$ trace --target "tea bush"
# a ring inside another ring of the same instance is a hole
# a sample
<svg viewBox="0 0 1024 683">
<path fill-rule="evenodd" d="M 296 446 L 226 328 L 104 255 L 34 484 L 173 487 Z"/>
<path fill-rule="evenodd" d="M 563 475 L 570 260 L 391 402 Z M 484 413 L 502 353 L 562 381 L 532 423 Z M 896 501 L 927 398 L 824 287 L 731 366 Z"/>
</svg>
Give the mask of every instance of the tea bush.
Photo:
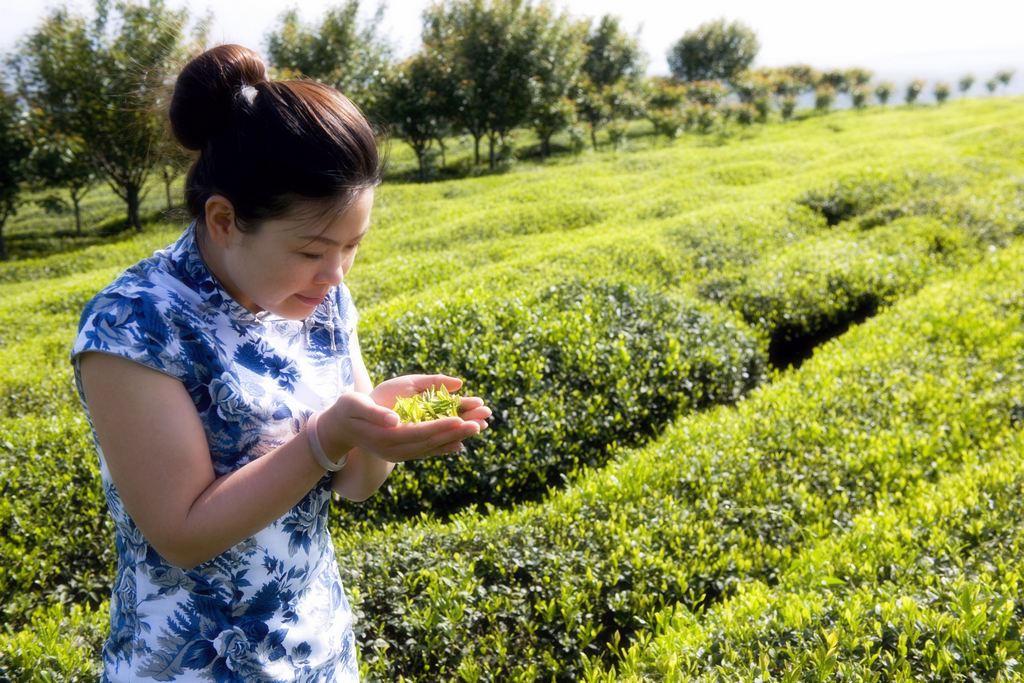
<svg viewBox="0 0 1024 683">
<path fill-rule="evenodd" d="M 346 506 L 342 514 L 378 519 L 412 515 L 424 511 L 447 514 L 471 504 L 503 506 L 538 497 L 574 469 L 603 465 L 614 448 L 635 446 L 681 413 L 737 400 L 761 380 L 765 364 L 764 342 L 735 320 L 704 307 L 675 302 L 644 288 L 598 281 L 576 280 L 525 291 L 458 297 L 391 316 L 382 312 L 366 325 L 370 331 L 362 344 L 374 377 L 383 378 L 412 373 L 443 372 L 465 379 L 465 392 L 485 397 L 494 412 L 490 429 L 480 438 L 466 441 L 467 452 L 455 458 L 425 460 L 407 464 L 390 477 L 382 494 L 356 506 Z"/>
<path fill-rule="evenodd" d="M 109 613 L 106 605 L 97 610 L 81 605 L 65 606 L 55 604 L 35 612 L 25 630 L 8 633 L 0 632 L 0 680 L 16 683 L 35 683 L 39 681 L 59 681 L 63 683 L 95 683 L 102 673 L 99 661 L 99 654 L 109 626 Z"/>
<path fill-rule="evenodd" d="M 980 250 L 971 244 L 962 229 L 945 225 L 934 218 L 907 218 L 870 232 L 842 231 L 823 238 L 803 241 L 775 251 L 731 280 L 728 292 L 718 293 L 751 324 L 765 331 L 771 338 L 770 354 L 774 363 L 784 365 L 798 360 L 822 341 L 875 314 L 880 308 L 917 289 L 936 274 L 977 258 Z"/>
<path fill-rule="evenodd" d="M 359 613 L 361 651 L 366 674 L 385 679 L 574 680 L 584 672 L 585 658 L 606 657 L 648 630 L 654 616 L 673 603 L 706 608 L 731 596 L 742 581 L 762 580 L 771 586 L 802 547 L 851 526 L 859 513 L 881 503 L 899 504 L 921 483 L 958 471 L 967 456 L 982 462 L 1000 458 L 1010 433 L 1020 427 L 1011 410 L 1019 383 L 1024 380 L 1022 303 L 1017 295 L 1024 281 L 1017 265 L 1024 251 L 1019 245 L 962 277 L 932 286 L 830 344 L 795 373 L 759 389 L 733 409 L 718 409 L 682 420 L 652 446 L 590 475 L 541 503 L 483 517 L 461 513 L 447 525 L 427 522 L 389 526 L 378 532 L 338 538 L 338 555 L 351 559 L 342 569 Z"/>
<path fill-rule="evenodd" d="M 825 187 L 808 191 L 799 198 L 798 202 L 820 213 L 826 219 L 828 226 L 834 226 L 844 221 L 867 213 L 871 210 L 898 198 L 904 200 L 912 199 L 923 191 L 936 192 L 954 186 L 955 182 L 949 179 L 911 172 L 902 173 L 869 168 L 864 171 L 832 181 Z"/>
<path fill-rule="evenodd" d="M 587 681 L 696 680 L 802 680 L 823 675 L 844 680 L 998 680 L 1023 675 L 1021 625 L 1024 621 L 1024 582 L 1015 559 L 1024 551 L 1024 434 L 1019 429 L 1006 435 L 999 456 L 987 462 L 971 461 L 935 482 L 921 482 L 901 506 L 886 505 L 858 516 L 848 533 L 824 540 L 797 556 L 778 584 L 770 586 L 760 581 L 740 585 L 732 598 L 701 615 L 681 609 L 660 619 L 656 636 L 623 652 L 615 670 L 591 669 Z"/>
<path fill-rule="evenodd" d="M 424 520 L 389 524 L 377 533 L 352 531 L 351 518 L 334 528 L 349 588 L 360 611 L 361 659 L 369 676 L 429 680 L 574 680 L 613 664 L 633 644 L 651 643 L 676 602 L 709 615 L 747 583 L 776 584 L 799 554 L 848 529 L 855 517 L 879 504 L 913 499 L 919 485 L 955 473 L 965 457 L 992 461 L 1024 410 L 1012 387 L 1019 386 L 1019 306 L 1009 304 L 1022 287 L 1012 262 L 996 265 L 991 279 L 954 280 L 952 287 L 928 285 L 1024 235 L 1024 130 L 1018 125 L 1020 100 L 995 98 L 926 108 L 845 112 L 746 129 L 736 137 L 687 138 L 671 143 L 630 138 L 630 150 L 520 164 L 506 174 L 427 184 L 387 183 L 380 190 L 372 229 L 349 281 L 363 314 L 365 338 L 390 317 L 458 298 L 510 292 L 525 297 L 568 279 L 603 277 L 646 289 L 695 311 L 734 301 L 740 291 L 765 295 L 764 318 L 785 325 L 784 310 L 809 323 L 843 309 L 835 304 L 862 291 L 889 290 L 881 315 L 822 348 L 811 361 L 734 407 L 685 418 L 650 447 L 632 454 L 615 445 L 605 470 L 580 469 L 569 474 L 575 485 L 514 509 L 456 513 L 448 523 Z M 182 224 L 114 245 L 83 249 L 79 241 L 60 238 L 61 255 L 0 265 L 0 416 L 3 546 L 0 564 L 5 601 L 0 638 L 0 680 L 92 680 L 102 632 L 102 608 L 75 622 L 78 606 L 101 605 L 109 586 L 112 546 L 93 449 L 72 396 L 61 339 L 73 337 L 78 305 L 135 259 L 171 241 Z M 856 633 L 881 629 L 894 678 L 938 651 L 912 640 L 902 661 L 897 631 L 878 619 Z M 26 209 L 9 226 L 18 257 L 37 252 L 48 227 Z M 806 282 L 772 280 L 773 269 L 793 267 L 842 294 L 815 303 Z M 839 207 L 847 194 L 855 208 L 829 229 L 824 209 L 797 201 L 815 193 Z M 954 673 L 990 665 L 993 650 L 973 649 Z M 1009 579 L 977 574 L 989 595 L 1011 596 Z M 887 621 L 911 612 L 893 603 L 884 588 L 874 592 Z M 833 649 L 802 634 L 797 649 Z M 995 611 L 992 632 L 999 639 L 1003 612 Z M 915 302 L 897 302 L 923 286 Z M 793 590 L 780 599 L 800 604 Z M 992 563 L 1007 561 L 993 549 Z M 843 595 L 854 615 L 860 607 Z"/>
<path fill-rule="evenodd" d="M 4 623 L 13 626 L 20 624 L 33 609 L 52 602 L 99 605 L 108 595 L 115 557 L 113 525 L 108 513 L 87 423 L 76 405 L 52 406 L 50 415 L 0 419 L 0 471 L 18 474 L 5 476 L 0 486 L 0 615 Z"/>
</svg>

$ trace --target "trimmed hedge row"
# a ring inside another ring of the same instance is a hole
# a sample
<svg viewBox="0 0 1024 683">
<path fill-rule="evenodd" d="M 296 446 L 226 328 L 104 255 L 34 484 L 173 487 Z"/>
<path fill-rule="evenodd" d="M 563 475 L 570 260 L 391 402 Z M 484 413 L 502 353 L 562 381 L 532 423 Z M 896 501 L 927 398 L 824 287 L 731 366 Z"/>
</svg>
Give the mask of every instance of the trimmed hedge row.
<svg viewBox="0 0 1024 683">
<path fill-rule="evenodd" d="M 115 561 L 113 524 L 107 511 L 88 424 L 76 403 L 53 409 L 51 415 L 0 419 L 0 471 L 6 473 L 0 485 L 0 621 L 13 627 L 21 625 L 35 608 L 52 603 L 100 604 L 108 598 Z"/>
<path fill-rule="evenodd" d="M 0 285 L 37 280 L 51 279 L 116 266 L 123 267 L 148 256 L 154 251 L 163 247 L 174 240 L 180 230 L 164 225 L 158 225 L 156 230 L 147 230 L 145 234 L 125 233 L 125 237 L 115 242 L 109 241 L 68 252 L 64 251 L 47 256 L 0 263 Z"/>
<path fill-rule="evenodd" d="M 1017 246 L 964 276 L 929 288 L 831 344 L 796 373 L 760 389 L 733 410 L 717 409 L 683 420 L 653 446 L 587 476 L 544 502 L 486 516 L 458 515 L 449 523 L 393 524 L 374 534 L 340 536 L 337 548 L 357 612 L 364 673 L 379 679 L 574 680 L 584 673 L 588 659 L 606 657 L 610 646 L 625 647 L 666 607 L 679 601 L 693 608 L 707 607 L 729 596 L 740 582 L 759 579 L 772 584 L 803 545 L 850 526 L 856 514 L 882 501 L 901 501 L 918 483 L 957 470 L 967 453 L 983 461 L 1001 456 L 1007 433 L 1018 428 L 1013 405 L 1024 376 L 1020 261 L 1024 248 Z"/>
<path fill-rule="evenodd" d="M 1015 236 L 1024 235 L 1024 183 L 1007 179 L 981 191 L 972 185 L 945 197 L 935 193 L 950 181 L 931 180 L 931 195 L 922 189 L 910 199 L 911 209 L 897 201 L 881 207 L 884 212 L 896 207 L 894 214 L 866 229 L 847 222 L 825 235 L 816 235 L 775 250 L 746 266 L 725 269 L 704 279 L 696 289 L 703 297 L 727 303 L 748 322 L 770 336 L 770 359 L 776 367 L 799 363 L 821 342 L 842 333 L 850 324 L 861 322 L 900 297 L 915 291 L 935 276 L 977 261 L 989 250 L 1007 245 Z"/>
<path fill-rule="evenodd" d="M 1009 434 L 1019 431 L 1022 410 L 1017 389 L 1024 380 L 1024 305 L 1019 296 L 1024 278 L 1018 267 L 1024 248 L 1017 245 L 975 269 L 969 276 L 935 285 L 833 343 L 798 371 L 758 390 L 733 409 L 720 408 L 680 421 L 656 444 L 591 473 L 541 505 L 528 505 L 483 517 L 460 513 L 449 523 L 392 524 L 370 534 L 339 534 L 337 544 L 346 581 L 356 609 L 364 674 L 381 679 L 573 680 L 609 661 L 610 648 L 627 648 L 669 605 L 710 606 L 730 596 L 742 581 L 776 582 L 800 548 L 841 529 L 852 529 L 856 515 L 880 502 L 897 503 L 913 495 L 919 483 L 954 472 L 968 454 L 982 462 L 1001 456 Z M 8 650 L 24 633 L 0 638 L 0 653 Z M 43 620 L 32 629 L 56 628 Z"/>
<path fill-rule="evenodd" d="M 808 207 L 822 215 L 830 227 L 856 217 L 866 217 L 866 224 L 872 224 L 890 215 L 904 215 L 908 212 L 916 213 L 929 206 L 928 195 L 938 197 L 953 191 L 963 182 L 938 175 L 907 170 L 876 168 L 868 167 L 855 173 L 847 174 L 832 181 L 823 187 L 810 190 L 799 197 L 798 203 Z"/>
<path fill-rule="evenodd" d="M 536 499 L 575 469 L 602 466 L 615 449 L 634 446 L 681 413 L 737 400 L 761 381 L 766 359 L 762 340 L 729 315 L 669 299 L 644 288 L 600 281 L 574 280 L 524 292 L 460 296 L 429 306 L 420 305 L 394 317 L 376 316 L 362 344 L 373 376 L 380 379 L 409 373 L 442 372 L 465 379 L 464 391 L 485 397 L 494 412 L 490 429 L 483 436 L 466 442 L 467 452 L 459 457 L 410 462 L 393 474 L 382 493 L 359 505 L 343 505 L 341 515 L 384 520 L 430 512 L 446 515 L 473 504 L 505 506 L 528 499 Z"/>
<path fill-rule="evenodd" d="M 718 290 L 714 296 L 723 298 L 752 325 L 764 330 L 770 337 L 770 354 L 774 364 L 784 366 L 805 357 L 821 342 L 843 332 L 850 324 L 862 321 L 907 293 L 915 291 L 939 272 L 976 259 L 980 250 L 969 244 L 963 230 L 946 225 L 935 218 L 901 218 L 890 225 L 868 232 L 844 231 L 817 239 L 807 240 L 774 252 L 745 271 L 742 277 L 730 280 L 724 291 Z"/>
<path fill-rule="evenodd" d="M 1007 435 L 998 457 L 986 463 L 973 462 L 933 483 L 921 484 L 902 506 L 887 505 L 858 517 L 847 535 L 826 539 L 796 558 L 775 587 L 761 582 L 742 584 L 733 598 L 702 615 L 680 609 L 670 618 L 662 616 L 657 636 L 624 652 L 616 670 L 593 669 L 585 679 L 589 681 L 694 680 L 729 681 L 834 679 L 867 681 L 890 680 L 938 681 L 961 680 L 1000 680 L 1024 674 L 1021 625 L 1024 621 L 1024 579 L 1018 559 L 1024 554 L 1024 434 L 1019 429 Z"/>
<path fill-rule="evenodd" d="M 109 627 L 108 603 L 95 610 L 88 606 L 52 604 L 34 613 L 26 627 L 19 631 L 10 630 L 8 624 L 0 635 L 0 680 L 12 683 L 37 683 L 41 681 L 58 681 L 62 683 L 95 683 L 102 674 L 100 655 Z"/>
</svg>

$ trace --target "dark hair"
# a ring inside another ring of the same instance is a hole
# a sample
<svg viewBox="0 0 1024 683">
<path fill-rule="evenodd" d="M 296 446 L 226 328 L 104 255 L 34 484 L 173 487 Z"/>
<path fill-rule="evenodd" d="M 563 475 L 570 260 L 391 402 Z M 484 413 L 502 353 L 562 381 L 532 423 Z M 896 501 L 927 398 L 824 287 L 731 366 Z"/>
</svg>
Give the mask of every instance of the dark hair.
<svg viewBox="0 0 1024 683">
<path fill-rule="evenodd" d="M 251 49 L 231 44 L 212 48 L 189 61 L 177 78 L 169 110 L 171 129 L 184 148 L 200 151 L 186 178 L 185 200 L 192 217 L 203 220 L 207 198 L 218 193 L 231 200 L 241 229 L 255 230 L 262 221 L 282 216 L 301 200 L 315 200 L 325 211 L 344 208 L 360 191 L 381 183 L 382 167 L 373 130 L 357 106 L 336 89 L 310 80 L 269 81 L 264 61 Z"/>
</svg>

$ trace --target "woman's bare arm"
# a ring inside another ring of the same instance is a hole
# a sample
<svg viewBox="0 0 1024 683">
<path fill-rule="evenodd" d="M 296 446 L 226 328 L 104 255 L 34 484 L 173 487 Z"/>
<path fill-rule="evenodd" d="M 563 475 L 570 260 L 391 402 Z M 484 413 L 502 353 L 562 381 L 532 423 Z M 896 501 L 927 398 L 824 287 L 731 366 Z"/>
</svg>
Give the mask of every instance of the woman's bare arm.
<svg viewBox="0 0 1024 683">
<path fill-rule="evenodd" d="M 357 502 L 365 500 L 377 491 L 393 470 L 395 464 L 364 452 L 357 447 L 350 451 L 345 467 L 332 476 L 332 489 L 343 498 Z M 357 334 L 353 333 L 350 344 L 350 357 L 352 361 L 354 380 L 354 390 L 369 395 L 373 389 L 373 384 L 362 356 Z"/>
<path fill-rule="evenodd" d="M 228 475 L 215 478 L 207 440 L 194 404 L 180 381 L 126 359 L 102 353 L 84 353 L 79 362 L 87 403 L 105 459 L 125 508 L 148 541 L 169 563 L 188 568 L 202 563 L 262 529 L 289 510 L 307 494 L 324 473 L 311 456 L 306 440 L 296 438 Z"/>
</svg>

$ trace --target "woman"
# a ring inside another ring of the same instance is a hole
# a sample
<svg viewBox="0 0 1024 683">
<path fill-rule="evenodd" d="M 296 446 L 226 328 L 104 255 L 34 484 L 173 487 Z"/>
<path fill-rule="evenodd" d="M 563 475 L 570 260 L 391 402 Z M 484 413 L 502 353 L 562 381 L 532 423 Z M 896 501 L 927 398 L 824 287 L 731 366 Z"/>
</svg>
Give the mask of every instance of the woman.
<svg viewBox="0 0 1024 683">
<path fill-rule="evenodd" d="M 461 450 L 461 442 L 485 429 L 489 410 L 478 397 L 465 398 L 459 416 L 416 425 L 401 424 L 392 409 L 396 398 L 442 384 L 455 391 L 462 382 L 442 375 L 405 376 L 372 386 L 359 350 L 355 307 L 343 280 L 368 229 L 375 188 L 380 182 L 380 164 L 373 132 L 357 108 L 336 90 L 308 81 L 269 82 L 263 62 L 251 49 L 225 44 L 192 59 L 179 76 L 170 108 L 171 127 L 181 144 L 200 153 L 186 180 L 186 203 L 195 220 L 175 243 L 124 272 L 85 307 L 72 354 L 79 394 L 93 427 L 109 509 L 115 521 L 118 565 L 111 603 L 111 632 L 103 650 L 104 680 L 358 680 L 352 623 L 326 521 L 332 491 L 356 501 L 375 492 L 397 462 Z"/>
</svg>

